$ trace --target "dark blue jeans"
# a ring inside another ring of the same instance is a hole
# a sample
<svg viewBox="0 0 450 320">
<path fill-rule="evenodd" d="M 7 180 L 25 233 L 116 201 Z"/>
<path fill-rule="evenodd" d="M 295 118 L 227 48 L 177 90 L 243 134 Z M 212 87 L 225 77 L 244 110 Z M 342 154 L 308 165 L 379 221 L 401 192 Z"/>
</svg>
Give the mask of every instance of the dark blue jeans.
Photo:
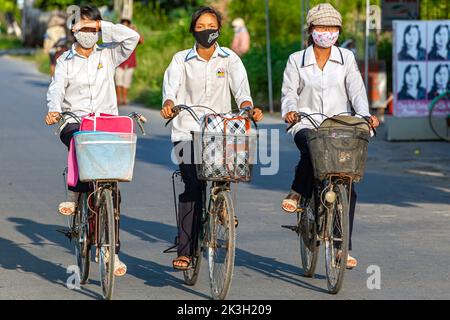
<svg viewBox="0 0 450 320">
<path fill-rule="evenodd" d="M 306 198 L 310 198 L 312 195 L 314 184 L 314 174 L 313 167 L 307 141 L 307 134 L 310 129 L 303 129 L 295 134 L 294 140 L 300 152 L 300 160 L 296 168 L 294 180 L 292 184 L 291 189 L 297 192 Z M 352 234 L 357 196 L 354 185 L 352 183 L 352 190 L 350 198 L 349 219 L 350 224 L 349 229 L 350 229 L 349 240 L 349 250 L 352 250 Z"/>
</svg>

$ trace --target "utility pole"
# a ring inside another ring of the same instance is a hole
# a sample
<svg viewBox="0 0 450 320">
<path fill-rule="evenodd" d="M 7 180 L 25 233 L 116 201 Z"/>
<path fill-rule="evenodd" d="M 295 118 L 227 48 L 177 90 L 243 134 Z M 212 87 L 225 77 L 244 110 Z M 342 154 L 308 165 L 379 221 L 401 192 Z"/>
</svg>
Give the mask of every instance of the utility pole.
<svg viewBox="0 0 450 320">
<path fill-rule="evenodd" d="M 270 29 L 269 8 L 269 0 L 265 0 L 266 6 L 266 34 L 267 40 L 266 38 L 267 54 L 267 64 L 268 80 L 269 102 L 269 110 L 270 114 L 273 114 L 274 110 L 273 105 L 273 97 L 272 76 L 271 55 L 270 33 Z"/>
</svg>

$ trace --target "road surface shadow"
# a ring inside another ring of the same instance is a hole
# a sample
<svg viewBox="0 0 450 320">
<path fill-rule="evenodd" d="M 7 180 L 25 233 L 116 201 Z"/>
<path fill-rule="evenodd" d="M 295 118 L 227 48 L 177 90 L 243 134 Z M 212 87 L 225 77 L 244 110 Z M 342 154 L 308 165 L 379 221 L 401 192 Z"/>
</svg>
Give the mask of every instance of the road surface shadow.
<svg viewBox="0 0 450 320">
<path fill-rule="evenodd" d="M 356 184 L 359 203 L 374 204 L 387 204 L 400 207 L 414 207 L 416 203 L 423 203 L 448 204 L 448 193 L 442 189 L 444 179 L 431 181 L 422 177 L 406 175 L 392 175 L 387 171 L 374 172 L 367 170 L 361 183 Z M 261 168 L 266 167 L 259 164 L 254 166 L 252 180 L 249 184 L 253 189 L 288 192 L 294 176 L 295 168 L 298 163 L 300 155 L 290 134 L 285 134 L 285 125 L 261 125 L 260 129 L 279 129 L 280 138 L 279 155 L 279 169 L 276 175 L 261 175 Z M 171 160 L 172 144 L 169 137 L 164 135 L 155 135 L 148 138 L 139 139 L 137 150 L 137 160 L 154 164 L 162 165 L 174 171 L 178 167 Z M 408 185 L 414 186 L 409 189 L 404 189 Z M 267 149 L 270 155 L 271 146 Z M 366 166 L 370 169 L 370 163 Z M 369 145 L 369 156 L 371 148 Z"/>
<path fill-rule="evenodd" d="M 299 279 L 304 272 L 301 268 L 277 261 L 276 259 L 255 254 L 242 249 L 236 248 L 235 266 L 246 268 L 262 274 L 267 277 L 279 280 L 308 289 L 324 293 L 328 292 L 320 287 L 317 287 Z M 148 241 L 152 243 L 159 242 L 166 242 L 168 247 L 172 245 L 177 232 L 177 228 L 173 226 L 158 222 L 138 219 L 124 215 L 121 218 L 121 226 L 123 230 L 139 238 L 144 241 Z M 141 267 L 144 274 L 139 276 L 148 281 L 148 273 L 162 274 L 163 277 L 166 277 L 166 272 L 173 271 L 171 267 L 158 265 L 151 262 L 142 262 L 157 268 L 162 268 L 162 270 L 155 270 L 151 268 Z M 315 279 L 326 279 L 321 275 L 316 275 Z M 170 275 L 168 281 L 173 281 Z M 156 285 L 161 281 L 156 279 Z M 139 259 L 137 262 L 142 263 Z"/>
<path fill-rule="evenodd" d="M 0 266 L 7 269 L 14 270 L 20 270 L 33 273 L 48 281 L 58 284 L 68 290 L 66 285 L 66 281 L 70 275 L 67 272 L 66 267 L 54 263 L 40 258 L 36 255 L 32 254 L 27 250 L 22 247 L 29 247 L 31 251 L 37 252 L 39 247 L 54 246 L 65 248 L 68 254 L 74 255 L 73 246 L 64 235 L 56 231 L 64 228 L 59 225 L 54 225 L 42 224 L 28 219 L 18 218 L 8 218 L 7 220 L 15 224 L 15 229 L 31 241 L 22 245 L 13 242 L 9 240 L 0 238 Z M 83 288 L 80 290 L 73 290 L 73 292 L 97 299 L 102 299 L 101 295 L 89 289 Z"/>
</svg>

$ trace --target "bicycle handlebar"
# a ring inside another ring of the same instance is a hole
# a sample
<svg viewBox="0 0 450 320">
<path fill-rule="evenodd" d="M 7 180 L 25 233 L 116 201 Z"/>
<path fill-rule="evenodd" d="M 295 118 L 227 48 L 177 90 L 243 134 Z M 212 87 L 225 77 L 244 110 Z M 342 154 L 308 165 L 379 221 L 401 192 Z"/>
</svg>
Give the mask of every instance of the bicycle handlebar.
<svg viewBox="0 0 450 320">
<path fill-rule="evenodd" d="M 316 129 L 320 128 L 320 124 L 311 116 L 316 115 L 320 115 L 326 118 L 325 120 L 335 117 L 330 117 L 322 113 L 315 113 L 309 114 L 302 112 L 297 112 L 296 114 L 297 118 L 295 122 L 290 125 L 286 130 L 287 131 L 291 130 L 293 126 L 300 122 L 302 118 L 306 118 L 314 127 Z M 367 124 L 369 126 L 369 130 L 373 130 L 375 137 L 377 133 L 376 130 L 373 126 L 369 120 L 369 117 L 365 117 L 357 113 L 354 115 L 357 115 L 361 117 Z M 349 126 L 355 126 L 360 125 L 357 123 L 353 124 L 343 121 L 335 119 L 332 119 L 335 121 L 341 124 L 343 124 Z M 343 112 L 336 115 L 334 116 L 337 116 L 345 114 L 353 114 L 350 112 Z"/>
<path fill-rule="evenodd" d="M 63 125 L 71 118 L 75 120 L 78 124 L 81 124 L 81 120 L 79 116 L 78 117 L 75 113 L 68 111 L 64 111 L 66 112 L 61 112 L 58 121 L 58 126 L 56 132 L 55 130 L 55 135 L 57 135 L 60 131 Z M 142 134 L 146 136 L 145 128 L 144 130 L 143 124 L 147 123 L 147 119 L 142 114 L 135 112 L 131 112 L 131 113 L 127 115 L 127 116 L 135 121 L 138 125 Z"/>
<path fill-rule="evenodd" d="M 166 126 L 172 122 L 174 118 L 178 116 L 184 110 L 190 113 L 190 114 L 199 125 L 201 124 L 201 120 L 200 119 L 194 110 L 194 108 L 201 108 L 209 110 L 214 114 L 217 115 L 218 113 L 214 110 L 211 108 L 203 106 L 194 106 L 190 107 L 186 105 L 178 105 L 174 107 L 173 108 L 174 115 L 166 122 L 165 126 Z M 248 107 L 242 108 L 238 114 L 238 116 L 242 116 L 247 115 L 248 118 L 251 119 L 257 129 L 257 125 L 250 112 L 253 108 L 249 106 Z"/>
</svg>

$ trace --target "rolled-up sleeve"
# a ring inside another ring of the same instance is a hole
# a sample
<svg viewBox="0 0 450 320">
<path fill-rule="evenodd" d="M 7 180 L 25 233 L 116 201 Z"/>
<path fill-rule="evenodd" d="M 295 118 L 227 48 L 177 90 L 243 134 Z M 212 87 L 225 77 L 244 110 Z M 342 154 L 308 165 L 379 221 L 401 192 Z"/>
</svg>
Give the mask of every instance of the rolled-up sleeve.
<svg viewBox="0 0 450 320">
<path fill-rule="evenodd" d="M 348 97 L 356 113 L 362 116 L 370 116 L 368 99 L 366 89 L 360 72 L 357 63 L 353 54 L 348 54 L 346 64 L 346 74 L 345 83 L 347 91 Z"/>
<path fill-rule="evenodd" d="M 287 63 L 284 73 L 283 78 L 282 89 L 281 104 L 281 108 L 282 118 L 284 119 L 287 113 L 294 111 L 297 111 L 298 107 L 299 92 L 300 84 L 300 77 L 294 55 L 291 55 Z"/>
<path fill-rule="evenodd" d="M 66 81 L 66 67 L 63 59 L 61 58 L 57 60 L 55 72 L 50 85 L 47 92 L 47 102 L 48 112 L 62 112 L 62 105 L 65 93 Z"/>
<path fill-rule="evenodd" d="M 103 43 L 109 45 L 108 47 L 111 51 L 111 55 L 113 63 L 118 66 L 123 62 L 129 58 L 129 57 L 135 49 L 139 41 L 140 36 L 137 32 L 130 28 L 124 25 L 118 24 L 114 24 L 110 22 L 106 21 L 101 21 L 101 27 Z"/>
<path fill-rule="evenodd" d="M 253 101 L 251 97 L 251 93 L 247 74 L 246 70 L 240 58 L 234 53 L 232 53 L 230 59 L 229 75 L 230 83 L 230 88 L 233 95 L 238 106 L 240 107 L 243 103 L 247 101 L 253 104 Z"/>
<path fill-rule="evenodd" d="M 178 94 L 182 81 L 184 70 L 183 63 L 178 55 L 175 55 L 170 64 L 166 70 L 164 75 L 163 86 L 163 101 L 162 99 L 163 104 L 168 100 L 172 101 L 176 104 Z"/>
</svg>

